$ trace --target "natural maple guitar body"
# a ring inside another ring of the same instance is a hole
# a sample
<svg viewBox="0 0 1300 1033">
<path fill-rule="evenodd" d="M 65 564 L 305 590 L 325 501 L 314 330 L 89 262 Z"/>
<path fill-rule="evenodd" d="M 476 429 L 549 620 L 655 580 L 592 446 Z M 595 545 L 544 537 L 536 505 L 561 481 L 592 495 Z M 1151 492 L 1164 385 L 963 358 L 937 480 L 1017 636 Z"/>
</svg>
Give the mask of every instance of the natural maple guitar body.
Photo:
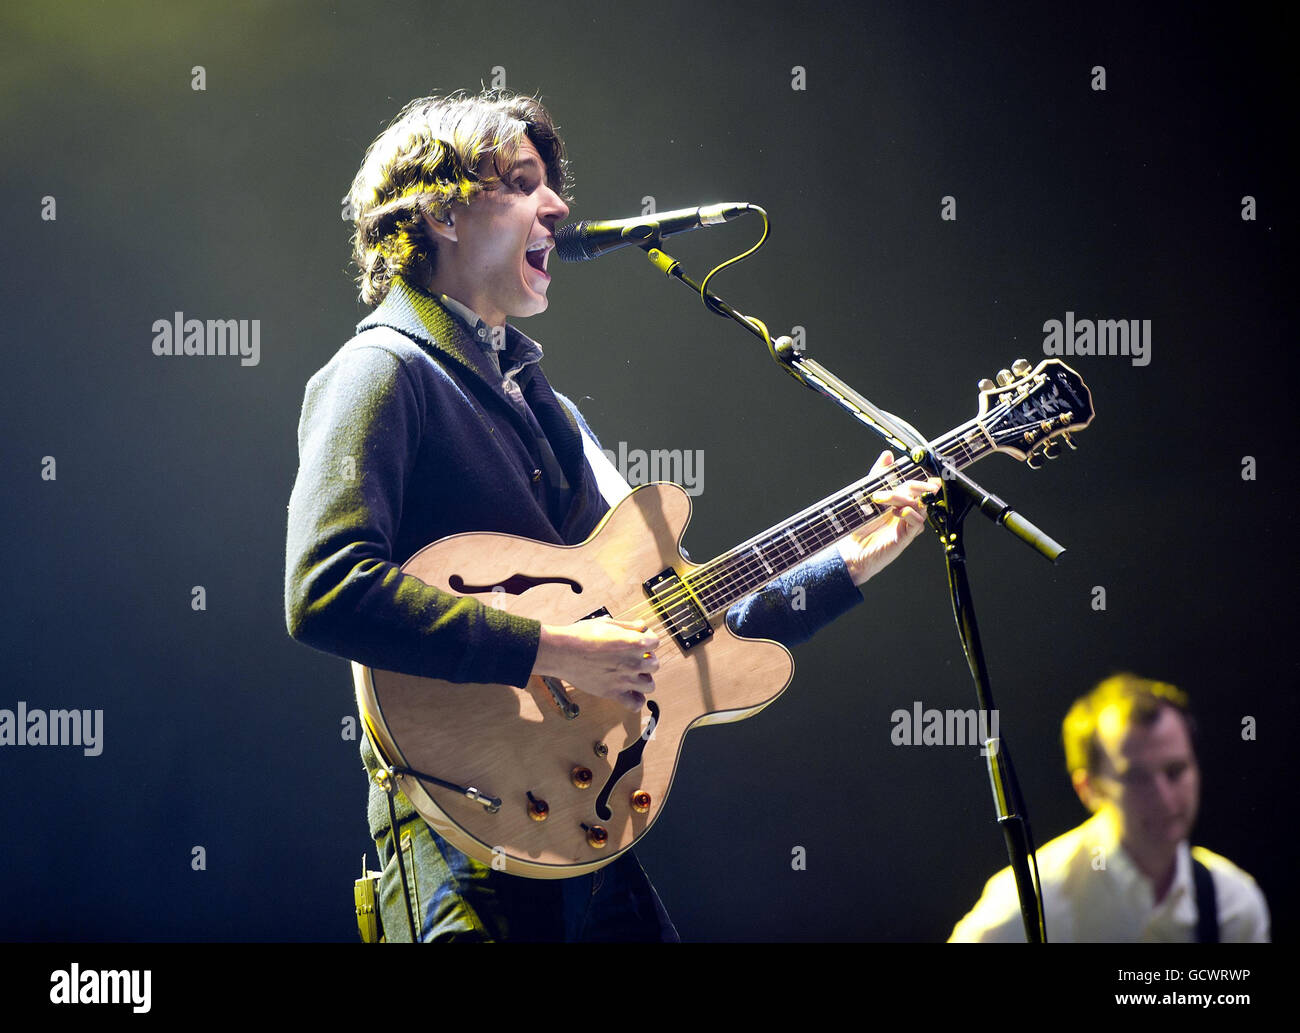
<svg viewBox="0 0 1300 1033">
<path fill-rule="evenodd" d="M 711 638 L 683 652 L 672 635 L 661 634 L 654 691 L 647 696 L 659 714 L 631 712 L 620 704 L 580 692 L 571 694 L 579 715 L 568 720 L 540 677 L 524 688 L 486 684 L 456 684 L 354 665 L 362 714 L 383 717 L 370 725 L 384 756 L 399 765 L 482 790 L 503 801 L 496 813 L 459 792 L 407 777 L 398 780 L 401 789 L 441 836 L 469 855 L 507 871 L 537 878 L 572 877 L 602 866 L 630 847 L 655 822 L 666 800 L 686 732 L 694 726 L 742 719 L 769 705 L 790 683 L 794 667 L 789 650 L 774 641 L 737 637 L 716 617 Z M 552 624 L 571 624 L 603 606 L 613 617 L 647 608 L 643 582 L 668 567 L 686 576 L 700 567 L 685 560 L 679 547 L 691 513 L 691 498 L 676 484 L 658 483 L 640 487 L 610 511 L 591 538 L 577 546 L 556 546 L 505 534 L 469 533 L 443 539 L 418 552 L 401 570 L 450 593 L 455 575 L 459 584 L 499 586 L 514 574 L 557 578 L 517 594 L 500 591 L 474 594 L 484 602 Z M 640 764 L 613 780 L 619 756 L 641 743 Z M 528 793 L 549 806 L 545 821 L 530 817 Z M 597 825 L 608 833 L 604 847 L 592 848 L 588 830 Z M 591 771 L 590 786 L 578 789 L 572 778 L 575 767 Z M 633 793 L 648 793 L 648 809 L 633 807 Z M 400 748 L 385 728 L 402 729 Z M 603 797 L 608 816 L 597 810 Z"/>
<path fill-rule="evenodd" d="M 686 561 L 679 548 L 691 513 L 690 497 L 677 485 L 661 483 L 639 487 L 610 511 L 586 543 L 560 547 L 505 534 L 467 533 L 440 540 L 417 553 L 401 569 L 431 586 L 550 624 L 562 625 L 601 615 L 645 621 L 660 637 L 655 687 L 641 713 L 575 690 L 554 678 L 532 678 L 526 688 L 485 684 L 458 684 L 353 665 L 359 708 L 378 753 L 416 810 L 440 835 L 465 853 L 500 870 L 535 878 L 569 878 L 601 867 L 632 846 L 658 818 L 668 796 L 685 735 L 692 727 L 747 718 L 775 700 L 792 680 L 793 659 L 779 642 L 736 637 L 724 623 L 728 607 L 840 539 L 880 518 L 886 508 L 873 502 L 873 494 L 928 475 L 909 457 L 880 474 L 866 477 L 703 565 Z M 1090 394 L 1076 372 L 1053 358 L 1031 369 L 1023 359 L 981 386 L 979 415 L 930 444 L 938 461 L 957 470 L 996 450 L 1029 463 L 1053 456 L 1094 418 Z"/>
</svg>

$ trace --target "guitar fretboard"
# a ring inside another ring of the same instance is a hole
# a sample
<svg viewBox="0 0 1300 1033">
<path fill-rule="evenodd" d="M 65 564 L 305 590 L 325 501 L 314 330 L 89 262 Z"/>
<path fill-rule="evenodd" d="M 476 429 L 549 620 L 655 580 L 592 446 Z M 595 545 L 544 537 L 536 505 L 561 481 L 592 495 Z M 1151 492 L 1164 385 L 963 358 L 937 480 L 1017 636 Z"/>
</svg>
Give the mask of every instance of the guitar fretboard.
<svg viewBox="0 0 1300 1033">
<path fill-rule="evenodd" d="M 908 457 L 896 462 L 882 475 L 864 478 L 703 565 L 683 580 L 710 616 L 724 612 L 736 601 L 756 591 L 835 542 L 880 517 L 884 509 L 871 501 L 871 496 L 882 489 L 889 490 L 910 480 L 923 480 L 929 475 Z M 993 442 L 974 419 L 934 442 L 936 454 L 960 470 L 994 450 Z"/>
</svg>

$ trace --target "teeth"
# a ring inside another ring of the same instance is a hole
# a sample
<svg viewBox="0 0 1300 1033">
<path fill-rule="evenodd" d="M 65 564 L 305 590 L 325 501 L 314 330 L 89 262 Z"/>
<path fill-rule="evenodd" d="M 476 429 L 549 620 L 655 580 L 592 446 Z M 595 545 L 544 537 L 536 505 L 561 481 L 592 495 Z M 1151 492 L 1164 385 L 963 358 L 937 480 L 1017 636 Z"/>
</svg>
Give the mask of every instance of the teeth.
<svg viewBox="0 0 1300 1033">
<path fill-rule="evenodd" d="M 538 251 L 551 246 L 551 242 L 549 238 L 545 238 L 530 245 L 526 250 L 529 252 Z"/>
</svg>

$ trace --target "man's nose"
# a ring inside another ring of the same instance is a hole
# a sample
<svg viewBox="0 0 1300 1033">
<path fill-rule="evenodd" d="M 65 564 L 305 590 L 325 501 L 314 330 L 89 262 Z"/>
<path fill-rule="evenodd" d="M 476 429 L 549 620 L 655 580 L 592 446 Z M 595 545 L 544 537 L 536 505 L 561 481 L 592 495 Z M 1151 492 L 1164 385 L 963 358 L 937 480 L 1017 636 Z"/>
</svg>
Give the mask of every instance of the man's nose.
<svg viewBox="0 0 1300 1033">
<path fill-rule="evenodd" d="M 549 219 L 554 224 L 566 218 L 569 213 L 569 208 L 562 198 L 548 186 L 544 188 L 548 195 L 538 216 L 543 220 Z"/>
</svg>

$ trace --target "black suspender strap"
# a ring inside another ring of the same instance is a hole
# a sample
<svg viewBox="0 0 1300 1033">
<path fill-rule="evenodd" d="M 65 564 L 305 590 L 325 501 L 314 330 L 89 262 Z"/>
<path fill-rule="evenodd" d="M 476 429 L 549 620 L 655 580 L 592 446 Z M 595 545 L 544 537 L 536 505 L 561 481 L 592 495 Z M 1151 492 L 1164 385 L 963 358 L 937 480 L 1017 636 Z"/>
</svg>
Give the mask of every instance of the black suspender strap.
<svg viewBox="0 0 1300 1033">
<path fill-rule="evenodd" d="M 1217 896 L 1210 870 L 1201 862 L 1193 858 L 1192 862 L 1197 910 L 1196 941 L 1200 943 L 1218 943 L 1220 939 L 1217 909 Z"/>
</svg>

